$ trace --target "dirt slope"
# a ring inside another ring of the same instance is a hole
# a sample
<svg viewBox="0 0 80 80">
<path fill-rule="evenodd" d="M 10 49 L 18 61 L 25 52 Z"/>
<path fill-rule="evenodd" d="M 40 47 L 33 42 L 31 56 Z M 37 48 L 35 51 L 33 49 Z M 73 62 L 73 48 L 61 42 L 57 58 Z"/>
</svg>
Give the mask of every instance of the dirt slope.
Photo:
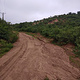
<svg viewBox="0 0 80 80">
<path fill-rule="evenodd" d="M 50 80 L 78 80 L 80 73 L 78 69 L 73 67 L 74 66 L 70 65 L 69 59 L 65 52 L 61 47 L 54 45 L 53 45 L 49 43 L 45 43 L 36 39 L 32 38 L 31 36 L 27 35 L 24 33 L 19 33 L 19 40 L 13 45 L 16 46 L 12 49 L 5 55 L 1 58 L 0 59 L 0 80 L 45 80 L 43 79 L 47 76 L 49 79 Z"/>
</svg>

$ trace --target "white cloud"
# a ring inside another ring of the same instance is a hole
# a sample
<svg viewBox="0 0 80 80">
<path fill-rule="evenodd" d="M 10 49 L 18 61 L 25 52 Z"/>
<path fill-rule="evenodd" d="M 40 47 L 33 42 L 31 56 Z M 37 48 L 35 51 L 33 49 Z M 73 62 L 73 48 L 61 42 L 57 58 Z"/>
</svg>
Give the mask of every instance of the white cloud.
<svg viewBox="0 0 80 80">
<path fill-rule="evenodd" d="M 76 12 L 80 10 L 80 4 L 79 6 L 80 0 L 69 0 L 71 1 L 63 0 L 0 0 L 0 11 L 5 11 L 6 13 L 5 17 L 6 21 L 8 21 L 14 23 L 18 22 L 31 21 L 37 20 L 47 17 L 59 14 L 64 14 L 65 12 L 65 14 L 69 12 Z"/>
</svg>

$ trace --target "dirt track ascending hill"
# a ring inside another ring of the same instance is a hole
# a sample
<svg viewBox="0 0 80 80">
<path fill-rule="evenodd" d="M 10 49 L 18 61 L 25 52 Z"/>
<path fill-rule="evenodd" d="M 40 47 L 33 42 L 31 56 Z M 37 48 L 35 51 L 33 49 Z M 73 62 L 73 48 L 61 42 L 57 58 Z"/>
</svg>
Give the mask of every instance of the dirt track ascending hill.
<svg viewBox="0 0 80 80">
<path fill-rule="evenodd" d="M 76 78 L 78 78 L 80 73 L 78 69 L 73 67 L 73 66 L 70 65 L 68 56 L 67 56 L 65 52 L 61 47 L 54 45 L 53 45 L 49 43 L 45 43 L 36 39 L 32 38 L 31 36 L 27 35 L 24 33 L 19 33 L 19 40 L 13 45 L 16 46 L 12 49 L 5 55 L 1 58 L 0 59 L 0 80 L 45 80 L 43 79 L 47 76 L 49 79 L 50 80 L 79 80 Z"/>
</svg>

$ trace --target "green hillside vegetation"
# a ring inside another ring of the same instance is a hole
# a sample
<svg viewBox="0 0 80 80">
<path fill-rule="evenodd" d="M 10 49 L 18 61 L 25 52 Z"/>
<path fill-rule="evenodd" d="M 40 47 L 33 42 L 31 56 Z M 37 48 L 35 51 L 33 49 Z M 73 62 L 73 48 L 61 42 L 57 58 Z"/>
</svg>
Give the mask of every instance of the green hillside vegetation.
<svg viewBox="0 0 80 80">
<path fill-rule="evenodd" d="M 0 19 L 0 58 L 2 56 L 7 52 L 13 47 L 12 43 L 13 43 L 18 39 L 17 34 L 18 33 L 14 33 L 12 30 L 11 26 L 5 21 Z"/>
<path fill-rule="evenodd" d="M 53 17 L 49 17 L 49 18 L 38 21 L 30 22 L 26 22 L 18 24 L 13 25 L 14 29 L 18 31 L 30 32 L 35 33 L 39 33 L 44 36 L 50 38 L 54 39 L 53 40 L 53 43 L 55 43 L 59 45 L 62 45 L 70 43 L 75 45 L 75 52 L 76 56 L 80 57 L 80 11 L 76 12 L 78 13 L 71 13 L 71 12 L 67 14 L 59 15 L 57 15 Z"/>
</svg>

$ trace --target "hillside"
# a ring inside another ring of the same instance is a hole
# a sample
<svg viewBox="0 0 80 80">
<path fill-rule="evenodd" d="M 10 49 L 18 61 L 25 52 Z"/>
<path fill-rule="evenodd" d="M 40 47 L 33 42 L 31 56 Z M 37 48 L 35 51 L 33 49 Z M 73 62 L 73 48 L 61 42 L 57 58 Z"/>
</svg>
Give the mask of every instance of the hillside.
<svg viewBox="0 0 80 80">
<path fill-rule="evenodd" d="M 53 40 L 52 42 L 57 44 L 60 45 L 64 45 L 69 43 L 75 45 L 75 48 L 74 53 L 77 54 L 75 55 L 79 57 L 80 55 L 80 11 L 76 12 L 78 13 L 71 13 L 71 12 L 67 14 L 59 15 L 57 15 L 53 17 L 49 17 L 49 18 L 38 21 L 30 22 L 26 22 L 18 24 L 13 25 L 15 30 L 22 31 L 26 32 L 39 33 L 44 36 L 48 38 L 54 39 Z"/>
<path fill-rule="evenodd" d="M 80 12 L 75 13 L 71 13 L 70 11 L 70 13 L 62 15 L 59 15 L 52 17 L 47 18 L 42 20 L 31 22 L 26 22 L 18 24 L 11 25 L 5 21 L 4 21 L 0 19 L 0 57 L 0 80 L 79 80 L 80 78 Z M 16 32 L 16 31 L 20 31 L 19 34 L 17 33 Z M 3 54 L 7 53 L 6 54 L 6 55 Z M 18 38 L 17 36 L 18 34 Z M 31 35 L 33 36 L 30 36 Z"/>
<path fill-rule="evenodd" d="M 34 38 L 31 36 L 21 32 L 19 34 L 19 39 L 17 41 L 14 45 L 16 47 L 14 47 L 5 55 L 1 58 L 0 59 L 0 80 L 79 80 L 80 78 L 80 71 L 76 68 L 70 64 L 69 58 L 66 54 L 64 49 L 56 45 L 54 45 L 50 43 L 44 42 Z"/>
</svg>

